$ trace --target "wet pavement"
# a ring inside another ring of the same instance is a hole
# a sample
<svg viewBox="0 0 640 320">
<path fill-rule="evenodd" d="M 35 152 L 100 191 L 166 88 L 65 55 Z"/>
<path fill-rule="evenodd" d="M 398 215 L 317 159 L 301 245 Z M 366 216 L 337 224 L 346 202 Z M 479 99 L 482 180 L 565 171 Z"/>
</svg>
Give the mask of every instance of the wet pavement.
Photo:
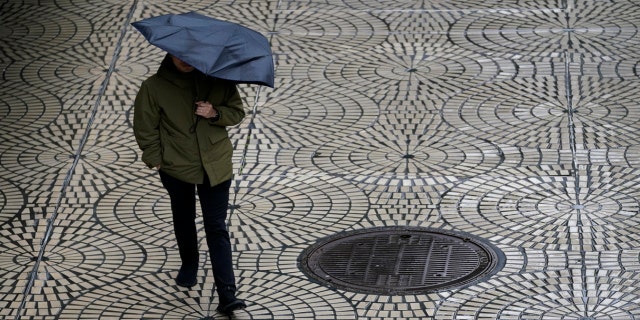
<svg viewBox="0 0 640 320">
<path fill-rule="evenodd" d="M 199 284 L 189 290 L 176 286 L 173 279 L 180 264 L 172 234 L 169 200 L 155 172 L 143 166 L 131 129 L 133 99 L 142 80 L 154 73 L 164 55 L 129 25 L 134 21 L 161 14 L 192 11 L 244 24 L 269 37 L 276 67 L 276 88 L 240 85 L 248 117 L 230 131 L 235 150 L 236 177 L 233 182 L 229 220 L 240 297 L 247 301 L 249 307 L 234 314 L 236 319 L 640 319 L 640 37 L 640 4 L 630 0 L 382 0 L 60 1 L 4 1 L 0 2 L 0 96 L 0 316 L 4 319 L 225 319 L 219 312 L 203 240 Z M 466 233 L 487 241 L 504 253 L 504 267 L 485 281 L 434 292 L 388 295 L 333 288 L 310 278 L 300 267 L 300 255 L 319 240 L 345 232 L 387 226 L 421 227 Z"/>
</svg>

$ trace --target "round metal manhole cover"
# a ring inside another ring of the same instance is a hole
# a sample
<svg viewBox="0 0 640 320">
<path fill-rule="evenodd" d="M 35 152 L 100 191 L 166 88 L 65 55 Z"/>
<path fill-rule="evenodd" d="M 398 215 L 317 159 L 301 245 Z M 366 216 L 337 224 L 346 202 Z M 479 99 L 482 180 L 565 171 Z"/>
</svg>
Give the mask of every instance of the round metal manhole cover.
<svg viewBox="0 0 640 320">
<path fill-rule="evenodd" d="M 497 247 L 483 240 L 468 234 L 429 228 L 411 227 L 383 227 L 345 232 L 324 238 L 303 251 L 298 260 L 300 267 L 305 274 L 323 284 L 343 290 L 365 293 L 395 295 L 428 293 L 464 287 L 487 279 L 504 267 L 505 256 Z"/>
</svg>

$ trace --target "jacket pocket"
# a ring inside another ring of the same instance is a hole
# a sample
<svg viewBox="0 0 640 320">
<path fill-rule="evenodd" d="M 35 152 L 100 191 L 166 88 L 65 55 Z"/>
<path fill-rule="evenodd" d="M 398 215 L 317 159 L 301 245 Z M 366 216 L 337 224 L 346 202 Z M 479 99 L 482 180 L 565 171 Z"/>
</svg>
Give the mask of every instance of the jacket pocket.
<svg viewBox="0 0 640 320">
<path fill-rule="evenodd" d="M 170 166 L 185 166 L 192 165 L 200 162 L 197 146 L 193 145 L 193 141 L 189 139 L 181 139 L 174 137 L 167 139 L 163 145 L 163 162 Z"/>
</svg>

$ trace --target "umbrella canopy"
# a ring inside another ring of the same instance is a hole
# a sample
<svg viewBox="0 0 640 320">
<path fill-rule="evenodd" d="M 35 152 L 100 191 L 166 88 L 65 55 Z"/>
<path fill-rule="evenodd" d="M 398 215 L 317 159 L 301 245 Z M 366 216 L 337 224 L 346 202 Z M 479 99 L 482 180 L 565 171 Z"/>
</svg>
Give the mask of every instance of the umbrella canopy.
<svg viewBox="0 0 640 320">
<path fill-rule="evenodd" d="M 194 12 L 181 14 L 169 14 L 146 19 L 131 23 L 151 44 L 160 48 L 206 74 L 210 76 L 242 83 L 259 84 L 274 87 L 274 69 L 271 49 L 268 40 L 262 34 L 241 25 L 208 17 Z"/>
</svg>

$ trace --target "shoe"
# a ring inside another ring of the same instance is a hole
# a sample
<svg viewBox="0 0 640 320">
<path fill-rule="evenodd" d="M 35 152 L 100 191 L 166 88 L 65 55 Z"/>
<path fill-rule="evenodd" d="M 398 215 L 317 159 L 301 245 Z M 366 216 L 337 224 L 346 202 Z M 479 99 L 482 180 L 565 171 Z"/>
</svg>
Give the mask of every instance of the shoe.
<svg viewBox="0 0 640 320">
<path fill-rule="evenodd" d="M 182 287 L 186 287 L 190 288 L 197 284 L 197 277 L 198 265 L 196 264 L 195 266 L 191 265 L 182 265 L 175 280 L 177 285 Z"/>
<path fill-rule="evenodd" d="M 246 305 L 244 301 L 236 298 L 225 304 L 221 303 L 217 308 L 216 310 L 221 313 L 228 314 L 232 313 L 233 311 L 241 309 L 246 308 Z"/>
</svg>

